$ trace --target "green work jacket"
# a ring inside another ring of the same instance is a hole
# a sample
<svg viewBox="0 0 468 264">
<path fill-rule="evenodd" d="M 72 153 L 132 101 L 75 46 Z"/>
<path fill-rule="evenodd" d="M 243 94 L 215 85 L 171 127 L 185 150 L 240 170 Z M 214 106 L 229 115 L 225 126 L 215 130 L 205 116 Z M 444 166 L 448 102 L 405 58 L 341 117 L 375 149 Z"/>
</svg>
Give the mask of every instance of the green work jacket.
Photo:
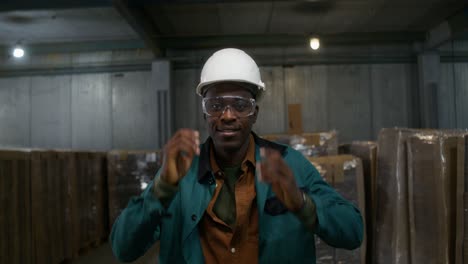
<svg viewBox="0 0 468 264">
<path fill-rule="evenodd" d="M 354 249 L 360 246 L 363 238 L 363 222 L 359 211 L 353 204 L 346 200 L 325 182 L 312 164 L 300 153 L 292 148 L 259 138 L 254 134 L 256 149 L 256 160 L 260 160 L 259 147 L 267 147 L 279 150 L 295 176 L 297 184 L 312 200 L 316 207 L 317 224 L 313 232 L 307 230 L 297 216 L 286 209 L 275 196 L 269 185 L 258 181 L 256 176 L 256 197 L 259 216 L 259 231 L 258 235 L 259 251 L 259 263 L 316 263 L 314 234 L 330 245 L 337 248 Z M 215 191 L 215 180 L 210 165 L 210 139 L 201 146 L 201 155 L 194 158 L 188 173 L 179 183 L 179 190 L 166 208 L 153 193 L 154 183 L 150 183 L 147 188 L 140 196 L 132 198 L 114 224 L 111 233 L 111 246 L 116 257 L 123 262 L 133 261 L 143 255 L 156 241 L 160 241 L 159 263 L 204 263 L 204 259 L 198 226 Z M 158 171 L 156 178 L 160 176 Z"/>
</svg>

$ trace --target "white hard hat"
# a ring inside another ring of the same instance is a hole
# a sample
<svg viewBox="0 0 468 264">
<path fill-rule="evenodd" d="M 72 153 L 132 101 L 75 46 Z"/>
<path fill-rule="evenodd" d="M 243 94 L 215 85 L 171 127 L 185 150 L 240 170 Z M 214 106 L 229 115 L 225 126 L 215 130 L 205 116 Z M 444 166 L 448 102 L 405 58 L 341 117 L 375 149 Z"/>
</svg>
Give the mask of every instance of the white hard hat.
<svg viewBox="0 0 468 264">
<path fill-rule="evenodd" d="M 255 91 L 257 100 L 261 97 L 262 93 L 265 89 L 265 85 L 261 80 L 259 68 L 253 59 L 243 51 L 235 48 L 227 48 L 215 52 L 205 63 L 201 73 L 200 83 L 198 85 L 196 89 L 196 93 L 201 96 L 203 96 L 204 88 L 209 85 L 219 82 L 238 82 L 251 84 L 257 87 L 259 91 Z"/>
</svg>

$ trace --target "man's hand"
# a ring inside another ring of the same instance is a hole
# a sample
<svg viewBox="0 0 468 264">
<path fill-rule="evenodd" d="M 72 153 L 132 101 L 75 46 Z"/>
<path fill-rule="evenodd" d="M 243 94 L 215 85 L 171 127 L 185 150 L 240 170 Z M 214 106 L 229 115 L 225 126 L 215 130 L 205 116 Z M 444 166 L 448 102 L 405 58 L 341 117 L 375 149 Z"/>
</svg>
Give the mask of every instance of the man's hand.
<svg viewBox="0 0 468 264">
<path fill-rule="evenodd" d="M 302 193 L 296 184 L 294 176 L 291 170 L 284 160 L 279 152 L 271 149 L 262 148 L 260 150 L 262 161 L 256 166 L 260 166 L 262 181 L 271 184 L 273 192 L 275 193 L 278 198 L 290 211 L 295 212 L 299 211 L 303 205 L 303 200 Z"/>
<path fill-rule="evenodd" d="M 183 177 L 188 171 L 191 165 L 194 156 L 200 154 L 199 143 L 200 145 L 199 132 L 191 129 L 179 129 L 174 135 L 166 144 L 164 147 L 164 158 L 160 176 L 163 181 L 172 185 L 176 186 Z"/>
</svg>

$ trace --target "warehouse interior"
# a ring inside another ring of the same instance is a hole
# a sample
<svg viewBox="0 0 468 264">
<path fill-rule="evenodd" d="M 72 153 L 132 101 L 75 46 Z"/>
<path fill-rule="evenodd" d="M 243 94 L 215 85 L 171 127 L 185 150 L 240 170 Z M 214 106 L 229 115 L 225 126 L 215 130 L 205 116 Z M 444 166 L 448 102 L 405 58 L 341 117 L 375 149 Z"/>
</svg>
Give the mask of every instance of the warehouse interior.
<svg viewBox="0 0 468 264">
<path fill-rule="evenodd" d="M 259 135 L 291 145 L 312 146 L 308 154 L 313 164 L 331 175 L 343 173 L 367 193 L 357 193 L 356 202 L 366 209 L 367 240 L 354 256 L 338 262 L 336 251 L 331 259 L 317 257 L 317 263 L 468 263 L 468 103 L 468 3 L 463 0 L 251 0 L 120 0 L 44 1 L 18 0 L 0 4 L 0 231 L 0 263 L 117 263 L 107 241 L 112 222 L 129 200 L 129 189 L 135 196 L 153 178 L 162 161 L 162 147 L 179 128 L 199 130 L 203 142 L 208 136 L 199 96 L 195 92 L 204 62 L 218 49 L 232 47 L 243 49 L 258 63 L 266 88 L 265 95 L 258 103 L 260 113 L 253 130 Z M 93 214 L 82 206 L 73 213 L 71 194 L 79 196 L 81 191 L 98 198 L 86 202 Z M 157 263 L 158 244 L 136 263 Z M 75 242 L 74 235 L 91 230 L 100 234 Z M 321 46 L 316 50 L 311 49 L 310 38 L 318 38 Z M 89 180 L 71 179 L 71 169 L 77 175 L 89 175 Z M 63 194 L 54 192 L 62 183 L 69 187 Z M 57 225 L 51 223 L 59 223 L 63 231 L 48 235 Z M 111 208 L 111 199 L 119 199 L 119 208 Z M 22 56 L 12 55 L 15 48 L 24 50 Z M 347 173 L 349 160 L 359 160 Z M 70 227 L 75 217 L 78 227 Z M 326 159 L 339 154 L 347 157 Z M 48 210 L 53 212 L 45 216 L 40 213 Z M 341 172 L 330 172 L 340 166 Z M 90 173 L 78 169 L 87 167 Z M 421 218 L 436 219 L 424 222 Z"/>
</svg>

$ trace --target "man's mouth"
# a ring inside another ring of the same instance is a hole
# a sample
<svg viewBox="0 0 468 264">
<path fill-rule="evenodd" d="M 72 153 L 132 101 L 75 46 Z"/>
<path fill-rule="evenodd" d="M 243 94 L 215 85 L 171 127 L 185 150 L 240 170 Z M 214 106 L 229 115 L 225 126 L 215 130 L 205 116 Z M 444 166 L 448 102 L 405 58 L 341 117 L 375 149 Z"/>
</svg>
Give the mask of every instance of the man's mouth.
<svg viewBox="0 0 468 264">
<path fill-rule="evenodd" d="M 217 132 L 223 136 L 233 136 L 240 131 L 238 130 L 240 129 L 217 129 Z"/>
</svg>

